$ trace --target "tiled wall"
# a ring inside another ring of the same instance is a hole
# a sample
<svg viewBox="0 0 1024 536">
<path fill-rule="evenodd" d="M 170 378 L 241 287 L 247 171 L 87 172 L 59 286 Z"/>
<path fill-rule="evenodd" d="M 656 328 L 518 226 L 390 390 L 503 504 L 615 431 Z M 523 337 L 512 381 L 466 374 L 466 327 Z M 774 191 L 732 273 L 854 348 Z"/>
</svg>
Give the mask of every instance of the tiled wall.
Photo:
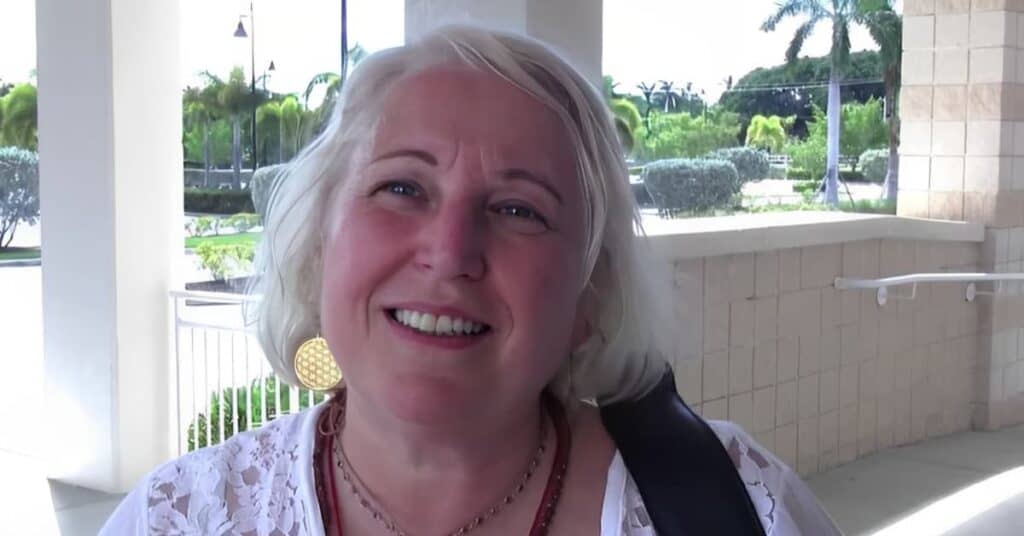
<svg viewBox="0 0 1024 536">
<path fill-rule="evenodd" d="M 873 240 L 851 243 L 702 258 L 675 260 L 676 319 L 680 329 L 675 364 L 677 383 L 684 399 L 707 418 L 733 420 L 802 474 L 815 473 L 881 449 L 970 428 L 976 386 L 979 324 L 978 303 L 965 302 L 963 284 L 919 284 L 914 301 L 893 300 L 894 294 L 910 294 L 910 287 L 890 288 L 890 302 L 878 307 L 874 290 L 836 290 L 832 284 L 837 276 L 873 278 L 917 272 L 976 271 L 980 251 L 979 243 Z"/>
</svg>

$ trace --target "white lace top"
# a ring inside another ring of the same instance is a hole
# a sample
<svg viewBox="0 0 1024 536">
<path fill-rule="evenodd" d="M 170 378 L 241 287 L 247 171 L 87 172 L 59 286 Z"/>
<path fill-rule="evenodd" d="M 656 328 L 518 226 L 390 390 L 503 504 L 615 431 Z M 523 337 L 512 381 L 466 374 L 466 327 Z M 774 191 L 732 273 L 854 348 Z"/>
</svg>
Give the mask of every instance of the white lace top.
<svg viewBox="0 0 1024 536">
<path fill-rule="evenodd" d="M 325 534 L 316 497 L 313 470 L 314 429 L 322 404 L 298 414 L 277 419 L 259 429 L 235 435 L 222 444 L 192 452 L 157 468 L 127 495 L 101 530 L 100 535 L 199 535 L 292 536 Z M 711 425 L 733 458 L 769 536 L 804 534 L 824 535 L 840 534 L 805 484 L 786 466 L 734 424 L 712 420 Z M 617 452 L 610 466 L 603 505 L 600 536 L 655 536 L 637 487 Z"/>
</svg>

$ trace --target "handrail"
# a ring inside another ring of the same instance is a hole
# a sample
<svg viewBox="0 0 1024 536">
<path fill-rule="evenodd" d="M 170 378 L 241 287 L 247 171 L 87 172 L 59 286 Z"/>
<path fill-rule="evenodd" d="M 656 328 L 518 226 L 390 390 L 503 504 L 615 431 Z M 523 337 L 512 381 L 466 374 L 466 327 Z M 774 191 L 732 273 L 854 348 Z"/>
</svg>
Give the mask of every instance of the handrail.
<svg viewBox="0 0 1024 536">
<path fill-rule="evenodd" d="M 909 284 L 913 285 L 910 296 L 893 296 L 894 299 L 905 300 L 915 299 L 917 283 L 934 282 L 969 282 L 965 292 L 965 300 L 972 303 L 977 295 L 994 295 L 1001 290 L 1003 281 L 1024 281 L 1024 273 L 961 273 L 945 272 L 943 273 L 918 273 L 872 279 L 863 279 L 836 277 L 834 283 L 835 288 L 840 290 L 853 289 L 877 289 L 877 302 L 880 306 L 885 305 L 888 299 L 888 287 Z M 997 282 L 999 286 L 993 291 L 977 291 L 976 282 Z"/>
<path fill-rule="evenodd" d="M 178 290 L 172 290 L 168 293 L 172 298 L 181 299 L 193 299 L 226 304 L 239 304 L 247 302 L 254 302 L 258 301 L 262 298 L 256 295 L 240 294 L 204 291 Z"/>
</svg>

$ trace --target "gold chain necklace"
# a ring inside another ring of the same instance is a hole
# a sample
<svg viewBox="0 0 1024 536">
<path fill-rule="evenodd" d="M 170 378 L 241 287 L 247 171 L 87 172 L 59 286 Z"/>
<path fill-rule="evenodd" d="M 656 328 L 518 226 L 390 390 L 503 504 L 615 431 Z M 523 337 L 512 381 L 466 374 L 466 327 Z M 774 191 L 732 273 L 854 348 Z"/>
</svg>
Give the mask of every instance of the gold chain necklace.
<svg viewBox="0 0 1024 536">
<path fill-rule="evenodd" d="M 350 491 L 362 508 L 366 510 L 382 527 L 395 536 L 408 536 L 407 532 L 402 529 L 378 507 L 373 502 L 380 503 L 373 495 L 369 488 L 361 479 L 348 459 L 339 437 L 334 443 L 334 451 L 336 464 Z M 449 536 L 463 536 L 499 514 L 521 494 L 538 467 L 546 450 L 547 429 L 542 415 L 540 427 L 540 437 L 537 449 L 513 490 L 497 503 L 479 514 L 466 524 L 449 533 Z M 344 424 L 345 414 L 345 407 L 343 403 L 339 409 L 336 429 L 339 434 Z M 366 490 L 364 495 L 359 488 Z"/>
</svg>

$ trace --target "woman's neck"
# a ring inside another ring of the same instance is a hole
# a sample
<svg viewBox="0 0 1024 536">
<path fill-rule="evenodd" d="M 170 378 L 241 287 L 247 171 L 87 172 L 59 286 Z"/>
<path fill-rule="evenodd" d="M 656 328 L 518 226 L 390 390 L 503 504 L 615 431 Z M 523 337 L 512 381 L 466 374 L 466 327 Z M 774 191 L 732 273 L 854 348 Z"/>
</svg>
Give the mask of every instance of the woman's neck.
<svg viewBox="0 0 1024 536">
<path fill-rule="evenodd" d="M 530 503 L 524 511 L 520 503 L 507 510 L 533 513 L 536 499 L 526 499 L 542 492 L 554 447 L 554 434 L 543 418 L 539 398 L 509 411 L 497 412 L 497 417 L 467 417 L 464 422 L 433 426 L 401 421 L 350 390 L 347 394 L 345 423 L 342 433 L 342 445 L 354 470 L 375 498 L 376 506 L 401 527 L 436 527 L 446 530 L 455 529 L 503 500 L 518 483 L 537 452 L 542 426 L 548 426 L 546 450 L 539 466 L 518 499 Z"/>
</svg>

